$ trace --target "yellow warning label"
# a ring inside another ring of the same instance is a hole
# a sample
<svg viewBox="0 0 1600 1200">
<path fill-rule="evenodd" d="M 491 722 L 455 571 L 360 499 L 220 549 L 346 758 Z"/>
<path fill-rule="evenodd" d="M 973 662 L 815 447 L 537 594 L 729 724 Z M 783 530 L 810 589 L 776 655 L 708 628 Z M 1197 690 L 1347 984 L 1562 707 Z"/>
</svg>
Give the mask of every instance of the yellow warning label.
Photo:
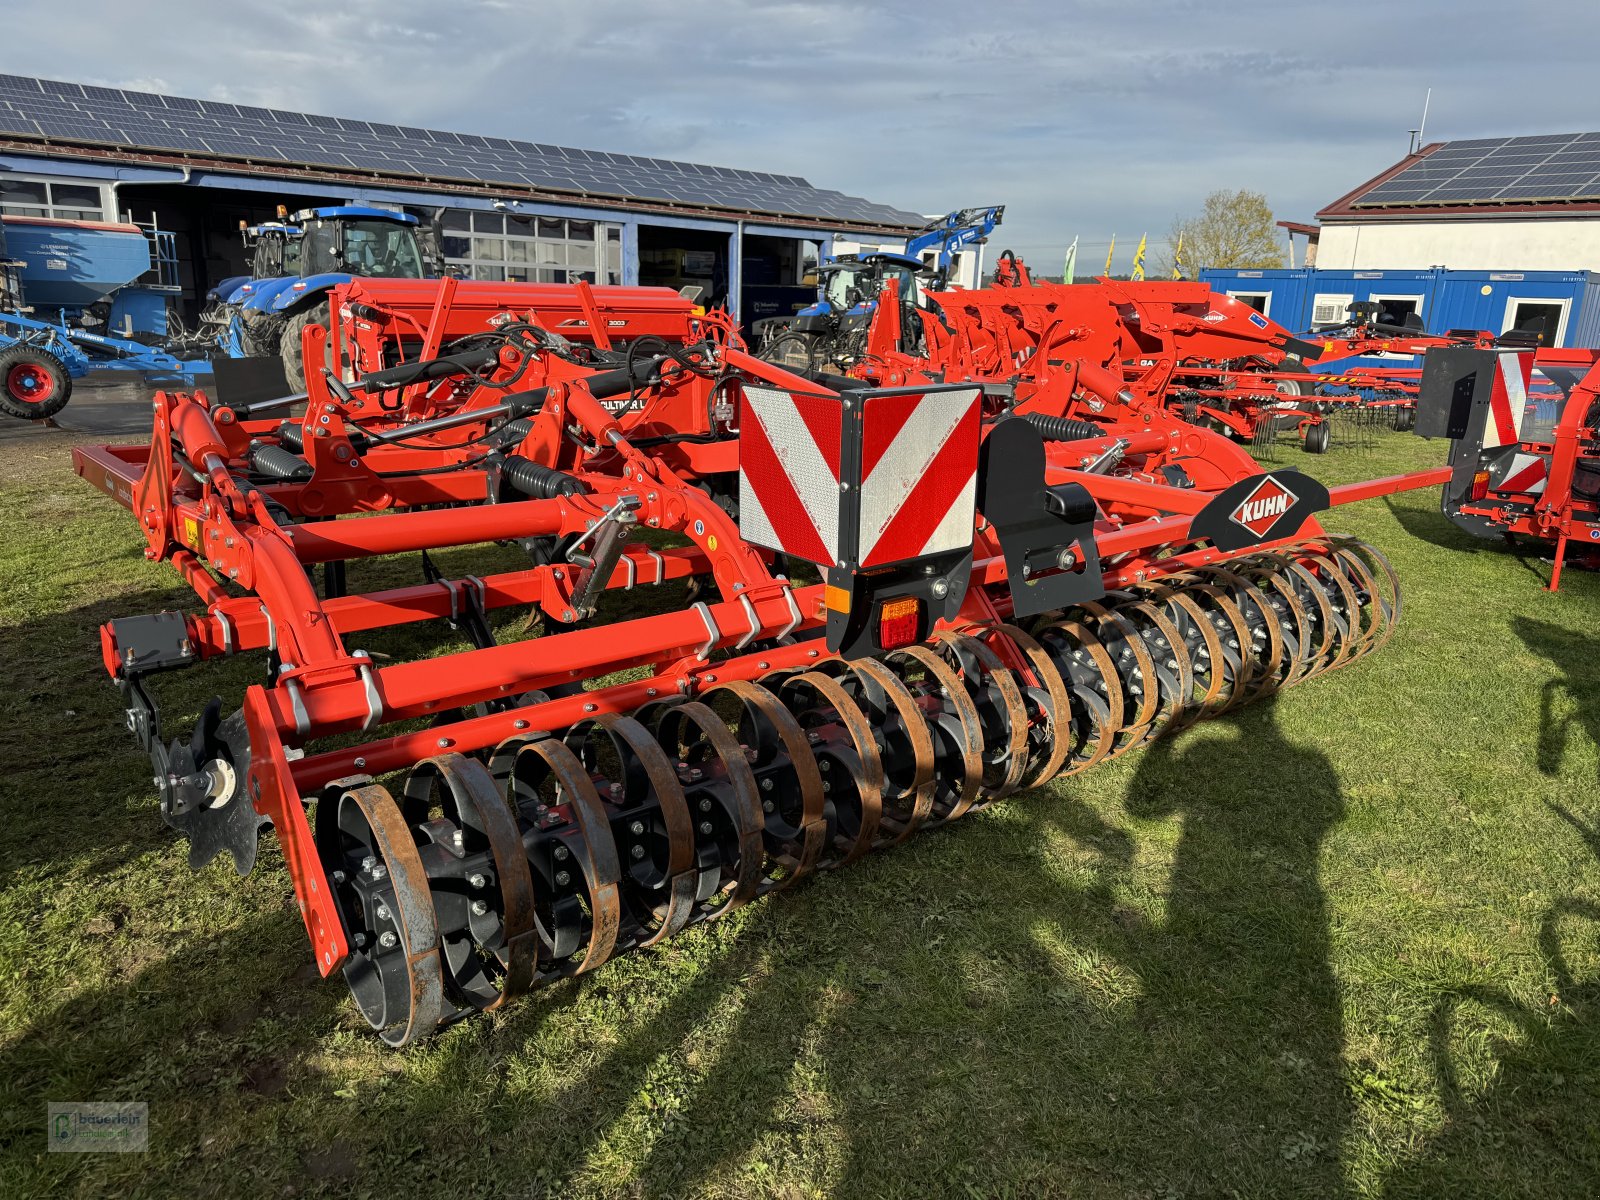
<svg viewBox="0 0 1600 1200">
<path fill-rule="evenodd" d="M 708 538 L 707 546 L 710 551 L 716 551 L 718 546 L 718 541 L 716 535 L 712 534 Z"/>
<path fill-rule="evenodd" d="M 194 549 L 199 550 L 201 546 L 200 529 L 199 524 L 193 517 L 185 517 L 183 521 L 184 531 L 184 540 Z"/>
</svg>

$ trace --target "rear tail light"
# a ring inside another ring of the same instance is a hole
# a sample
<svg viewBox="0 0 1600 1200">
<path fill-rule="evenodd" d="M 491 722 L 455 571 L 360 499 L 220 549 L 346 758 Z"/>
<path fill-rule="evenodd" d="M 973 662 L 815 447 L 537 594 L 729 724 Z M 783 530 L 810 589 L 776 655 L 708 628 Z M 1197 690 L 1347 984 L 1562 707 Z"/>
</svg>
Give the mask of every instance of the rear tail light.
<svg viewBox="0 0 1600 1200">
<path fill-rule="evenodd" d="M 921 603 L 916 597 L 901 597 L 883 601 L 879 611 L 879 644 L 882 649 L 889 650 L 913 644 L 918 640 Z"/>
<path fill-rule="evenodd" d="M 1478 471 L 1474 475 L 1470 493 L 1470 499 L 1476 501 L 1484 499 L 1489 491 L 1489 473 L 1485 471 Z"/>
</svg>

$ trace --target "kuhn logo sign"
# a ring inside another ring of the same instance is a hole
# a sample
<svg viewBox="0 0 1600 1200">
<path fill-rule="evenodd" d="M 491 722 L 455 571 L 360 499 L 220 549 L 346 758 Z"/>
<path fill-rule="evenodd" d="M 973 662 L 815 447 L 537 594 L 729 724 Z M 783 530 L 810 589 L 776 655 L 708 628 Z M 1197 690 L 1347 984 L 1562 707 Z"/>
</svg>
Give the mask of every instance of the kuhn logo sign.
<svg viewBox="0 0 1600 1200">
<path fill-rule="evenodd" d="M 1298 497 L 1269 473 L 1229 515 L 1230 520 L 1247 530 L 1256 538 L 1264 538 L 1273 525 L 1293 507 Z"/>
</svg>

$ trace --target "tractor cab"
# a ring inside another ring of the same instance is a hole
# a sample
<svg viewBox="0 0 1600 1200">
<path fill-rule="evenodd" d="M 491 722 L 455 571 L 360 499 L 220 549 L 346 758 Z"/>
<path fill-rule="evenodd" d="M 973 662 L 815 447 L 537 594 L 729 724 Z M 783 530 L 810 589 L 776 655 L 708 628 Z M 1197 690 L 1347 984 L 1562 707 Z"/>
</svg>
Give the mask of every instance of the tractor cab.
<svg viewBox="0 0 1600 1200">
<path fill-rule="evenodd" d="M 425 277 L 424 260 L 417 236 L 418 220 L 409 214 L 357 206 L 335 208 L 310 209 L 294 214 L 301 231 L 297 240 L 296 273 L 305 276 L 334 272 L 358 276 L 418 279 Z"/>
</svg>

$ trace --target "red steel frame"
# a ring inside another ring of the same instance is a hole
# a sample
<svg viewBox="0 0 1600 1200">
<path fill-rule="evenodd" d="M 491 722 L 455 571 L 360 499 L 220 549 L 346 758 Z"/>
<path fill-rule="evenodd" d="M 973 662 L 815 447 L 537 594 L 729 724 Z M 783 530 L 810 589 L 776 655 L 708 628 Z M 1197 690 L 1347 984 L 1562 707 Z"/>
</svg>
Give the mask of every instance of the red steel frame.
<svg viewBox="0 0 1600 1200">
<path fill-rule="evenodd" d="M 277 831 L 322 974 L 336 970 L 350 953 L 301 802 L 335 779 L 405 767 L 443 751 L 476 752 L 524 730 L 559 729 L 596 712 L 625 713 L 660 695 L 682 694 L 827 656 L 815 639 L 746 653 L 743 647 L 817 629 L 826 620 L 822 585 L 797 586 L 778 571 L 772 555 L 749 544 L 705 481 L 738 468 L 738 440 L 711 415 L 718 384 L 669 363 L 638 404 L 618 413 L 589 390 L 595 372 L 544 354 L 531 375 L 544 399 L 517 446 L 524 457 L 580 483 L 586 492 L 492 503 L 492 477 L 471 449 L 444 451 L 451 473 L 417 474 L 439 460 L 441 443 L 485 428 L 483 421 L 413 444 L 362 445 L 362 438 L 415 423 L 418 416 L 485 411 L 503 395 L 476 382 L 413 385 L 393 407 L 343 400 L 312 374 L 309 405 L 295 424 L 310 478 L 246 486 L 240 473 L 257 443 L 283 438 L 283 426 L 196 395 L 159 394 L 150 446 L 75 448 L 77 472 L 136 513 L 150 559 L 170 562 L 194 589 L 205 610 L 184 618 L 188 645 L 197 659 L 271 648 L 281 665 L 269 684 L 250 687 L 242 704 L 251 739 L 246 791 Z M 1260 471 L 1229 439 L 1178 420 L 1148 394 L 1131 395 L 1103 356 L 1051 358 L 1108 341 L 1080 315 L 1058 314 L 1035 341 L 1040 371 L 1019 408 L 1061 417 L 1088 414 L 1105 426 L 1103 437 L 1047 445 L 1047 483 L 1080 483 L 1099 505 L 1095 529 L 1107 590 L 1183 572 L 1228 557 L 1190 532 L 1195 517 L 1220 490 Z M 681 547 L 631 541 L 603 584 L 610 590 L 709 576 L 720 599 L 603 627 L 558 630 L 572 619 L 578 572 L 568 564 L 523 565 L 504 572 L 323 599 L 311 585 L 307 566 L 443 547 L 588 533 L 627 501 L 641 527 L 676 535 Z M 398 340 L 434 352 L 488 327 L 488 318 L 529 305 L 528 292 L 485 285 L 361 281 L 337 296 L 339 361 L 355 371 L 389 363 Z M 701 360 L 738 379 L 832 395 L 823 387 L 747 355 L 723 327 L 665 292 L 578 287 L 536 298 L 537 316 L 599 348 L 652 331 L 683 346 L 698 337 Z M 352 643 L 365 631 L 455 616 L 470 602 L 481 612 L 536 605 L 558 629 L 540 639 L 382 665 Z M 992 529 L 975 531 L 973 579 L 955 628 L 986 627 L 1011 615 L 1004 560 Z M 645 678 L 414 731 L 382 731 L 393 725 L 642 666 Z M 974 315 L 939 347 L 969 379 L 1002 375 L 1012 347 Z M 1222 344 L 1228 335 L 1175 312 L 1197 285 L 1150 285 L 1174 307 L 1159 331 L 1169 372 L 1177 333 Z M 1448 468 L 1332 490 L 1335 504 L 1443 482 Z M 110 624 L 101 632 L 106 668 L 118 677 L 128 653 Z M 884 372 L 900 383 L 927 379 L 925 363 L 903 361 Z M 1122 460 L 1116 475 L 1083 470 L 1086 461 L 1116 448 Z M 323 361 L 326 331 L 306 331 L 307 362 Z M 1261 550 L 1323 536 L 1316 520 Z M 951 293 L 957 307 L 974 314 L 990 301 L 978 293 Z M 368 732 L 374 739 L 329 750 L 322 738 Z M 642 446 L 669 430 L 713 439 Z M 511 375 L 523 366 L 514 350 L 502 354 L 493 374 Z M 1159 468 L 1181 467 L 1192 486 L 1173 486 Z M 320 519 L 285 525 L 273 511 Z M 1100 298 L 1115 307 L 1124 293 L 1110 286 Z"/>
</svg>

